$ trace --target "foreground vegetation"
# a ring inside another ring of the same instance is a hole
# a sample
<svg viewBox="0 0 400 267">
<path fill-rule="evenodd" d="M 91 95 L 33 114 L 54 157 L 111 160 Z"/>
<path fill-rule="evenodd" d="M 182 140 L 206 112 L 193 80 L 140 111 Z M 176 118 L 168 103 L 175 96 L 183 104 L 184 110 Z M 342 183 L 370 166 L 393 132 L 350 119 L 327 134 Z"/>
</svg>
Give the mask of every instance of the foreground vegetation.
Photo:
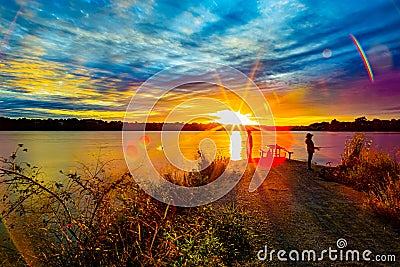
<svg viewBox="0 0 400 267">
<path fill-rule="evenodd" d="M 392 156 L 388 153 L 381 151 L 376 148 L 371 148 L 372 141 L 367 139 L 364 133 L 354 134 L 354 137 L 346 143 L 341 162 L 333 171 L 329 177 L 333 180 L 350 186 L 358 190 L 366 192 L 369 198 L 369 203 L 372 209 L 382 216 L 392 220 L 400 227 L 400 164 L 392 154 Z"/>
<path fill-rule="evenodd" d="M 128 173 L 119 178 L 111 177 L 105 169 L 106 164 L 98 164 L 92 169 L 88 168 L 82 173 L 68 173 L 63 180 L 45 182 L 37 167 L 24 163 L 16 162 L 17 154 L 24 150 L 22 143 L 9 159 L 2 159 L 2 166 L 0 170 L 0 180 L 4 196 L 2 200 L 2 215 L 16 234 L 18 240 L 28 240 L 23 243 L 23 253 L 28 263 L 34 265 L 47 266 L 222 266 L 251 265 L 260 243 L 256 245 L 257 237 L 251 226 L 258 225 L 244 211 L 230 203 L 220 206 L 210 205 L 194 208 L 180 208 L 169 206 L 153 199 L 140 189 Z M 211 166 L 219 172 L 224 160 Z M 211 175 L 212 169 L 195 175 Z M 205 179 L 198 179 L 202 184 Z"/>
</svg>

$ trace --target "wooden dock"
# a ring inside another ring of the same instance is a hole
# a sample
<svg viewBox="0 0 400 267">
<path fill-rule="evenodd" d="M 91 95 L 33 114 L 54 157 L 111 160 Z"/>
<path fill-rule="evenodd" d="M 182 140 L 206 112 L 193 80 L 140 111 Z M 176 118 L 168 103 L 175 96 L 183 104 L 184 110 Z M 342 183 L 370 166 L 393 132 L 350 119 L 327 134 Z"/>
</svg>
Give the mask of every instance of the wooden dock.
<svg viewBox="0 0 400 267">
<path fill-rule="evenodd" d="M 281 158 L 285 158 L 289 160 L 290 160 L 292 155 L 295 152 L 289 151 L 284 147 L 281 146 L 277 144 L 273 145 L 267 145 L 266 144 L 265 149 L 260 149 L 260 158 L 273 157 L 275 158 L 273 159 Z"/>
</svg>

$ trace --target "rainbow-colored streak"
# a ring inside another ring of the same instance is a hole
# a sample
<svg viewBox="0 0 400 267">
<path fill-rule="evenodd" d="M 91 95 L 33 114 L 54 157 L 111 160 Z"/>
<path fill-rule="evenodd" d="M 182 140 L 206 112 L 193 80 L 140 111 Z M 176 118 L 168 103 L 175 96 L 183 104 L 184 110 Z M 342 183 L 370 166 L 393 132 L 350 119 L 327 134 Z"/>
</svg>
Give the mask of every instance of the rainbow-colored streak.
<svg viewBox="0 0 400 267">
<path fill-rule="evenodd" d="M 2 62 L 2 58 L 4 53 L 4 48 L 8 43 L 11 35 L 14 30 L 15 25 L 18 18 L 21 13 L 21 7 L 17 12 L 8 30 L 8 33 L 6 34 L 2 44 L 0 46 L 0 62 Z"/>
<path fill-rule="evenodd" d="M 350 34 L 350 36 L 353 42 L 356 46 L 361 56 L 364 63 L 366 69 L 367 69 L 370 79 L 370 80 L 373 84 L 374 80 L 374 75 L 372 71 L 371 67 L 365 53 L 357 39 L 356 39 L 354 35 Z"/>
</svg>

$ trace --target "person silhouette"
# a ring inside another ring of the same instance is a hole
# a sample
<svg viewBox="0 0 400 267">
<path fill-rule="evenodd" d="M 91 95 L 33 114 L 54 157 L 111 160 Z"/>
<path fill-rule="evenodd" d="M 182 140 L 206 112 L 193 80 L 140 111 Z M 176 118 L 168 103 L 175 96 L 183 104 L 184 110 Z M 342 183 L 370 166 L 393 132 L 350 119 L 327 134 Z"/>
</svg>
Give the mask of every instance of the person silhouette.
<svg viewBox="0 0 400 267">
<path fill-rule="evenodd" d="M 253 161 L 252 160 L 252 153 L 253 143 L 253 139 L 251 134 L 251 130 L 247 130 L 247 136 L 248 134 L 247 141 L 247 147 L 246 145 L 247 151 L 246 150 L 247 154 L 247 157 L 249 162 Z"/>
<path fill-rule="evenodd" d="M 314 152 L 315 152 L 315 149 L 319 150 L 319 147 L 315 147 L 314 142 L 313 143 L 312 138 L 313 134 L 309 133 L 307 133 L 305 142 L 307 146 L 308 159 L 307 164 L 308 162 L 308 170 L 313 170 L 311 166 L 311 164 Z"/>
</svg>

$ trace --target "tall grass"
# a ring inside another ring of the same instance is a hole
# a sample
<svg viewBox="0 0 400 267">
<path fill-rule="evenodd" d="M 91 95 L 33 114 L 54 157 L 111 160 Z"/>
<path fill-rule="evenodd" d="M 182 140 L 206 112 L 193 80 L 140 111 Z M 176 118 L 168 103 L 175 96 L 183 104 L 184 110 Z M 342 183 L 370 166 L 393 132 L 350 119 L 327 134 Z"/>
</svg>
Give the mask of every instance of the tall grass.
<svg viewBox="0 0 400 267">
<path fill-rule="evenodd" d="M 392 157 L 388 153 L 375 149 L 371 149 L 372 141 L 367 139 L 364 133 L 357 133 L 351 140 L 346 143 L 341 162 L 336 169 L 335 180 L 353 187 L 357 189 L 368 193 L 370 205 L 373 209 L 382 215 L 396 220 L 400 223 L 400 164 Z"/>
<path fill-rule="evenodd" d="M 229 162 L 229 159 L 224 157 L 218 157 L 211 162 L 204 158 L 201 159 L 199 166 L 200 171 L 194 170 L 190 172 L 180 170 L 177 168 L 169 165 L 162 170 L 163 174 L 163 178 L 173 183 L 181 186 L 192 187 L 200 186 L 205 185 L 217 179 L 225 170 Z"/>
<path fill-rule="evenodd" d="M 250 226 L 252 222 L 247 214 L 233 205 L 228 204 L 217 208 L 211 204 L 195 208 L 180 208 L 164 204 L 152 198 L 139 188 L 128 172 L 121 177 L 112 177 L 105 170 L 106 164 L 96 164 L 94 169 L 87 168 L 84 173 L 67 173 L 62 181 L 45 182 L 36 167 L 16 161 L 16 153 L 22 149 L 22 144 L 11 157 L 1 159 L 0 180 L 4 194 L 1 214 L 11 222 L 14 229 L 22 229 L 20 238 L 30 242 L 24 242 L 27 251 L 23 251 L 29 264 L 43 266 L 227 266 L 250 264 L 254 257 L 256 235 Z M 197 174 L 201 183 L 211 178 L 225 167 L 222 161 L 210 165 L 209 169 Z"/>
</svg>

